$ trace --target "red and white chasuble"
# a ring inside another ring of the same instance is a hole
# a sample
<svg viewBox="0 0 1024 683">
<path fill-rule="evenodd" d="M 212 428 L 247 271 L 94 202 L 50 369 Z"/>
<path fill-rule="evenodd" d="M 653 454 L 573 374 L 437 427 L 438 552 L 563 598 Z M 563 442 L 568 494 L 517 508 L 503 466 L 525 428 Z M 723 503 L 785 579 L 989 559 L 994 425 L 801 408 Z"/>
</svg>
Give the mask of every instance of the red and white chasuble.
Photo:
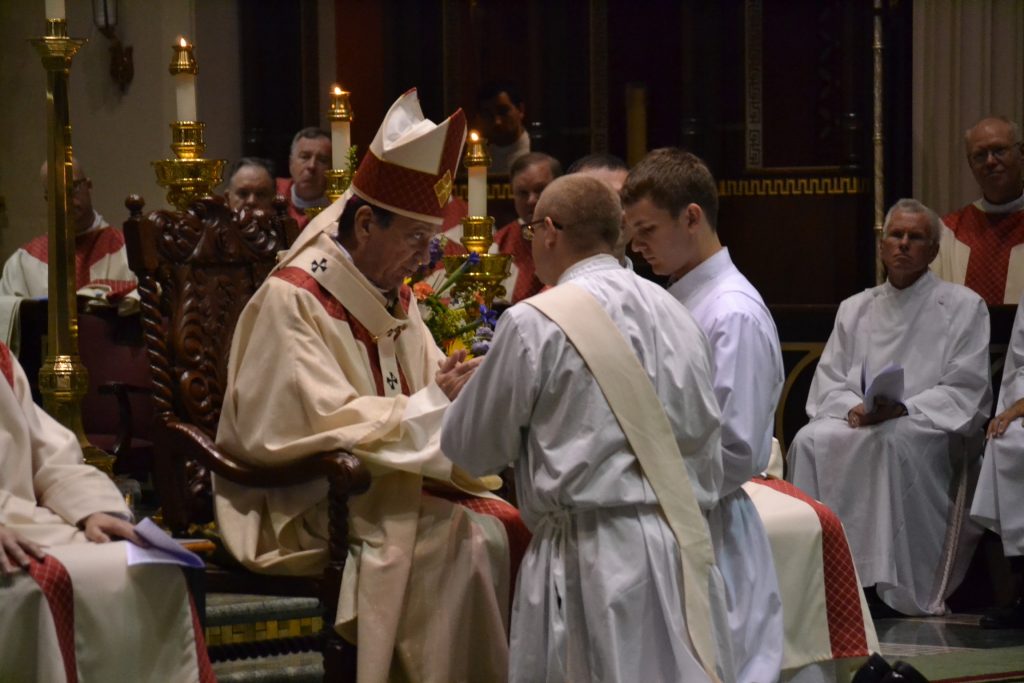
<svg viewBox="0 0 1024 683">
<path fill-rule="evenodd" d="M 982 199 L 944 217 L 940 251 L 931 268 L 941 279 L 966 286 L 981 295 L 987 304 L 1015 304 L 1024 292 L 1024 195 L 1018 199 L 1003 205 L 994 205 Z"/>
<path fill-rule="evenodd" d="M 106 224 L 102 217 L 97 214 L 93 227 L 75 237 L 75 289 L 80 290 L 86 288 L 103 290 L 108 301 L 115 302 L 136 288 L 136 278 L 129 268 L 123 235 L 121 231 Z M 16 251 L 5 264 L 0 289 L 0 295 L 28 298 L 46 297 L 48 290 L 48 236 L 42 235 L 32 240 Z"/>
<path fill-rule="evenodd" d="M 0 524 L 45 547 L 47 557 L 0 584 L 0 679 L 58 683 L 86 681 L 210 682 L 214 681 L 199 623 L 180 569 L 172 565 L 126 565 L 126 542 L 89 543 L 76 524 L 94 512 L 107 512 L 127 517 L 129 513 L 118 490 L 106 476 L 84 463 L 76 438 L 33 403 L 25 375 L 6 347 L 0 344 L 0 475 Z"/>
</svg>

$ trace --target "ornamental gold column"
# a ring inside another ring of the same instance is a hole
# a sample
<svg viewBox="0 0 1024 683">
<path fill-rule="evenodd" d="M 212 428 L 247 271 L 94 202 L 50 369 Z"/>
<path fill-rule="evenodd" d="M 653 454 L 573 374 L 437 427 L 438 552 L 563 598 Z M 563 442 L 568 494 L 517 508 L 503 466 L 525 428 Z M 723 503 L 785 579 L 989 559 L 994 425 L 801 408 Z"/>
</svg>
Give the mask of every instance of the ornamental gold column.
<svg viewBox="0 0 1024 683">
<path fill-rule="evenodd" d="M 46 36 L 30 41 L 39 54 L 47 74 L 47 131 L 48 261 L 48 318 L 47 355 L 40 368 L 39 383 L 45 409 L 62 424 L 74 432 L 88 462 L 112 477 L 114 457 L 89 444 L 83 431 L 80 404 L 88 389 L 88 374 L 78 354 L 78 330 L 75 258 L 75 227 L 69 216 L 73 182 L 72 155 L 68 86 L 72 58 L 86 41 L 68 38 L 62 3 L 47 3 Z"/>
</svg>

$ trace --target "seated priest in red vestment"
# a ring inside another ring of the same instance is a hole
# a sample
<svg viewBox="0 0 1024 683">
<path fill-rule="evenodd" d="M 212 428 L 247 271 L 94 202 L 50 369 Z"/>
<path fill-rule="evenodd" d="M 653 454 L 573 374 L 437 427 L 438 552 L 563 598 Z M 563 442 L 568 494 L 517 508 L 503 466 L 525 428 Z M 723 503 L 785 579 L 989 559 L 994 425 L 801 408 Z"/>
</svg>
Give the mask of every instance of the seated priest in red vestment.
<svg viewBox="0 0 1024 683">
<path fill-rule="evenodd" d="M 940 252 L 931 267 L 941 279 L 966 286 L 977 292 L 989 304 L 1015 304 L 1024 292 L 1024 153 L 1018 125 L 1002 116 L 981 119 L 965 136 L 967 161 L 982 192 L 980 199 L 944 217 Z"/>
<path fill-rule="evenodd" d="M 103 298 L 112 303 L 122 301 L 125 295 L 136 289 L 136 278 L 129 269 L 123 236 L 120 230 L 110 226 L 93 208 L 91 194 L 92 184 L 76 158 L 73 163 L 72 195 L 69 215 L 75 230 L 75 287 L 82 293 L 95 298 Z M 43 234 L 23 245 L 5 262 L 0 288 L 0 296 L 31 298 L 46 298 L 48 290 L 48 235 Z M 44 163 L 40 171 L 45 193 L 48 166 Z"/>
<path fill-rule="evenodd" d="M 505 299 L 513 304 L 540 292 L 544 285 L 536 276 L 530 243 L 522 238 L 522 226 L 533 220 L 534 209 L 544 188 L 562 174 L 562 168 L 557 159 L 541 152 L 531 152 L 518 157 L 511 166 L 510 179 L 517 218 L 495 232 L 492 252 L 512 254 L 510 274 L 503 282 L 506 291 Z"/>
<path fill-rule="evenodd" d="M 331 168 L 332 151 L 330 135 L 325 131 L 316 127 L 308 127 L 298 131 L 294 137 L 291 145 L 289 157 L 289 178 L 276 178 L 276 192 L 288 199 L 288 213 L 297 221 L 300 228 L 305 226 L 310 220 L 304 210 L 311 208 L 324 208 L 330 203 L 325 194 L 327 186 L 326 171 Z"/>
<path fill-rule="evenodd" d="M 33 403 L 25 373 L 5 345 L 0 346 L 0 575 L 0 679 L 56 683 L 79 680 L 110 681 L 214 681 L 202 634 L 180 568 L 166 564 L 128 565 L 128 544 L 111 540 L 140 541 L 129 520 L 132 516 L 115 484 L 97 469 L 84 463 L 76 437 Z"/>
<path fill-rule="evenodd" d="M 337 612 L 339 633 L 358 646 L 359 681 L 496 681 L 505 679 L 508 662 L 507 626 L 511 576 L 529 537 L 515 509 L 491 493 L 501 482 L 471 477 L 447 458 L 438 445 L 442 418 L 451 402 L 438 385 L 467 377 L 477 366 L 458 357 L 445 358 L 432 339 L 404 282 L 428 259 L 429 244 L 442 225 L 466 131 L 462 110 L 437 125 L 423 117 L 415 89 L 393 103 L 346 193 L 311 222 L 241 313 L 234 335 L 217 445 L 257 465 L 297 460 L 322 451 L 346 449 L 361 459 L 373 475 L 369 492 L 350 498 L 350 547 Z M 249 489 L 215 477 L 217 517 L 226 546 L 248 568 L 265 573 L 310 574 L 321 572 L 328 555 L 327 482 L 270 489 Z"/>
</svg>

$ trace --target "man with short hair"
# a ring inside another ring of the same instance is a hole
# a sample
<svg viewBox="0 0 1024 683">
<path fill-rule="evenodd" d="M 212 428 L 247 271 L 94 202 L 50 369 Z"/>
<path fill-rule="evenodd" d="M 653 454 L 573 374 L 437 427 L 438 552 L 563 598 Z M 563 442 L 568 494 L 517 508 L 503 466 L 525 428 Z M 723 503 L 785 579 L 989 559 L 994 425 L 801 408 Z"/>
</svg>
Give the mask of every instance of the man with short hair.
<svg viewBox="0 0 1024 683">
<path fill-rule="evenodd" d="M 296 133 L 291 144 L 289 158 L 289 178 L 277 178 L 275 190 L 289 201 L 289 213 L 297 222 L 300 228 L 305 226 L 310 219 L 306 213 L 306 209 L 326 207 L 330 202 L 325 195 L 327 184 L 326 171 L 331 168 L 331 138 L 327 132 L 317 127 L 306 127 Z"/>
<path fill-rule="evenodd" d="M 1017 309 L 1005 362 L 998 397 L 997 414 L 988 425 L 986 445 L 978 485 L 971 508 L 971 515 L 974 520 L 1001 536 L 1003 551 L 1018 582 L 1018 597 L 1013 604 L 988 610 L 979 622 L 983 628 L 1024 628 L 1024 574 L 1024 515 L 1020 503 L 1024 494 L 1024 419 L 1024 351 L 1024 294 Z"/>
<path fill-rule="evenodd" d="M 234 211 L 260 209 L 270 213 L 275 195 L 275 185 L 271 161 L 255 157 L 242 157 L 231 166 L 228 175 L 228 184 L 225 194 L 229 207 Z"/>
<path fill-rule="evenodd" d="M 554 681 L 733 681 L 727 627 L 703 511 L 716 504 L 721 473 L 718 409 L 712 390 L 709 346 L 693 320 L 664 290 L 621 267 L 610 254 L 621 227 L 621 204 L 608 185 L 593 178 L 570 174 L 547 186 L 524 233 L 531 236 L 538 277 L 552 289 L 505 311 L 485 360 L 445 415 L 441 447 L 456 462 L 475 474 L 495 473 L 514 463 L 519 502 L 534 536 L 522 565 L 513 609 L 509 680 L 513 682 Z"/>
<path fill-rule="evenodd" d="M 960 527 L 964 501 L 969 499 L 968 473 L 980 449 L 981 431 L 991 407 L 988 309 L 979 295 L 964 287 L 940 280 L 928 269 L 939 249 L 940 222 L 935 213 L 916 200 L 903 198 L 889 210 L 879 251 L 887 272 L 887 282 L 845 300 L 839 307 L 834 328 L 816 369 L 806 406 L 811 422 L 799 431 L 788 452 L 789 480 L 836 511 L 846 529 L 862 585 L 875 587 L 879 600 L 905 615 L 945 614 L 945 601 L 962 579 L 977 535 Z M 873 405 L 865 405 L 866 388 L 895 365 L 902 374 L 902 383 L 883 391 Z"/>
<path fill-rule="evenodd" d="M 488 143 L 488 152 L 491 158 L 489 175 L 504 175 L 510 173 L 512 165 L 518 157 L 530 152 L 530 138 L 524 126 L 525 105 L 517 87 L 512 83 L 505 81 L 496 81 L 485 84 L 479 91 L 477 99 L 479 124 L 483 135 Z"/>
<path fill-rule="evenodd" d="M 766 683 L 777 679 L 782 666 L 783 624 L 781 599 L 769 542 L 758 512 L 742 485 L 767 468 L 772 448 L 773 417 L 784 379 L 781 351 L 774 322 L 758 292 L 732 263 L 728 249 L 722 246 L 717 231 L 717 191 L 711 172 L 698 157 L 678 149 L 665 148 L 652 151 L 632 169 L 622 190 L 626 221 L 633 234 L 633 247 L 651 264 L 656 274 L 670 276 L 669 292 L 687 307 L 708 338 L 712 348 L 715 394 L 722 412 L 722 444 L 724 475 L 721 500 L 709 514 L 712 537 L 716 543 L 716 556 L 727 588 L 737 682 Z"/>
<path fill-rule="evenodd" d="M 982 198 L 945 216 L 938 257 L 931 267 L 940 278 L 966 286 L 979 293 L 988 304 L 1014 304 L 1024 293 L 1024 149 L 1018 125 L 1004 117 L 987 117 L 965 132 L 965 145 L 967 161 L 982 193 Z"/>
<path fill-rule="evenodd" d="M 541 290 L 544 286 L 534 273 L 533 253 L 529 242 L 523 239 L 521 228 L 533 219 L 534 209 L 542 192 L 551 182 L 562 174 L 561 164 L 552 156 L 539 152 L 530 152 L 519 157 L 512 165 L 510 179 L 517 218 L 496 231 L 491 251 L 497 253 L 512 254 L 510 274 L 502 283 L 505 288 L 505 299 L 514 303 L 529 297 Z"/>
<path fill-rule="evenodd" d="M 567 174 L 578 173 L 599 179 L 607 184 L 618 194 L 624 185 L 629 169 L 625 162 L 615 155 L 594 153 L 583 157 L 574 162 L 568 169 Z M 632 269 L 633 265 L 631 260 L 625 253 L 632 236 L 629 227 L 624 221 L 618 243 L 613 250 L 613 256 L 625 267 Z"/>
<path fill-rule="evenodd" d="M 465 380 L 476 366 L 457 355 L 446 359 L 431 337 L 404 281 L 429 259 L 428 245 L 441 226 L 465 135 L 465 118 L 460 110 L 437 126 L 424 118 L 414 88 L 393 103 L 344 196 L 311 222 L 243 310 L 234 331 L 217 445 L 255 465 L 277 464 L 340 448 L 358 456 L 373 476 L 370 491 L 349 499 L 350 545 L 335 626 L 346 639 L 357 644 L 360 681 L 407 680 L 411 681 L 502 680 L 507 666 L 507 612 L 510 576 L 525 530 L 514 509 L 488 492 L 501 482 L 474 479 L 446 458 L 439 447 L 440 420 L 450 403 L 442 388 Z M 269 489 L 253 489 L 214 478 L 217 517 L 227 549 L 249 569 L 265 573 L 308 574 L 320 572 L 327 558 L 328 525 L 325 482 Z"/>
</svg>

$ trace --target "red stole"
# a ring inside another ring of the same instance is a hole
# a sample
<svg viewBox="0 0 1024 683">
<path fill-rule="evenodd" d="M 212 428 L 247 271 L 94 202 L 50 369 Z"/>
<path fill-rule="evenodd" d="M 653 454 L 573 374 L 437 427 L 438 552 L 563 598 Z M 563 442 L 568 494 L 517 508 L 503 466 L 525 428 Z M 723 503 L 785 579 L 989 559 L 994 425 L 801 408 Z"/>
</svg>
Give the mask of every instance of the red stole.
<svg viewBox="0 0 1024 683">
<path fill-rule="evenodd" d="M 1003 303 L 1011 249 L 1024 241 L 1024 212 L 1002 213 L 985 213 L 972 204 L 946 216 L 943 221 L 955 235 L 957 240 L 971 248 L 964 284 L 979 294 L 990 305 Z"/>
</svg>

